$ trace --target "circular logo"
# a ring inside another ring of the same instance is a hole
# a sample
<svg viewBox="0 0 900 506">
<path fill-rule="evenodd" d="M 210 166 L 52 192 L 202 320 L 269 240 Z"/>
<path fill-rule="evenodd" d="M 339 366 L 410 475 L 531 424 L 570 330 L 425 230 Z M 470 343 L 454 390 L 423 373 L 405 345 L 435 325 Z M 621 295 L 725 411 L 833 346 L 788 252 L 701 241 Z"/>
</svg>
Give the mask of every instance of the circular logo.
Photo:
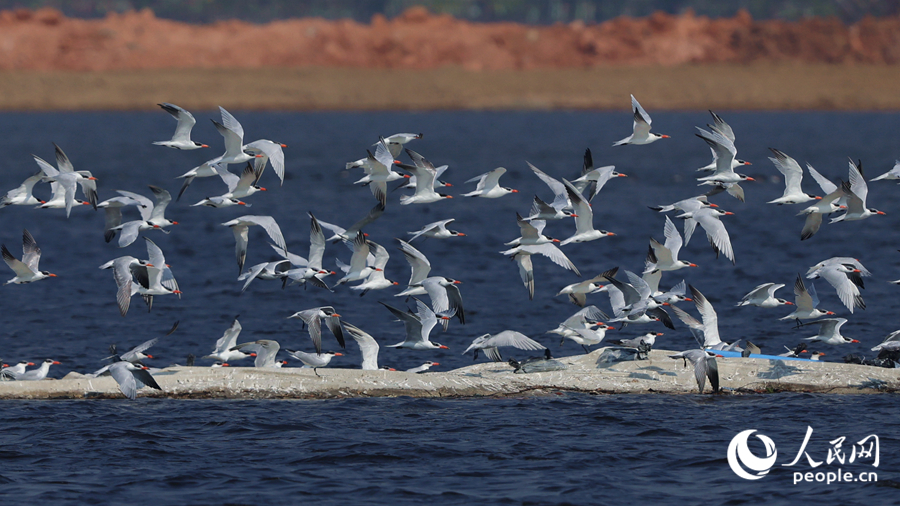
<svg viewBox="0 0 900 506">
<path fill-rule="evenodd" d="M 755 435 L 765 445 L 766 455 L 763 459 L 756 456 L 748 448 L 748 437 L 757 430 L 750 429 L 741 432 L 732 439 L 727 450 L 727 460 L 733 472 L 740 477 L 749 480 L 757 480 L 765 476 L 773 466 L 777 457 L 777 452 L 774 442 L 767 436 L 760 434 Z"/>
</svg>

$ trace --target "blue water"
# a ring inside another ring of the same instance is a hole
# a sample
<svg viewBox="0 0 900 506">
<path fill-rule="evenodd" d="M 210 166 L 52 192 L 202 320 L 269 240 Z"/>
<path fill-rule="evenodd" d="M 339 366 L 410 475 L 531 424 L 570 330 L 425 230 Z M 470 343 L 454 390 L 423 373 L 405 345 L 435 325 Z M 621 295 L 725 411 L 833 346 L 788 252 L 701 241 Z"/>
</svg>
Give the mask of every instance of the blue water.
<svg viewBox="0 0 900 506">
<path fill-rule="evenodd" d="M 894 396 L 839 396 L 796 394 L 742 397 L 566 395 L 533 398 L 432 400 L 400 398 L 315 401 L 190 401 L 139 399 L 134 402 L 6 402 L 0 425 L 3 441 L 0 494 L 23 501 L 77 504 L 144 503 L 151 497 L 155 504 L 296 504 L 309 501 L 326 505 L 359 504 L 691 504 L 795 504 L 799 501 L 832 504 L 897 504 L 896 489 L 869 483 L 793 483 L 793 473 L 814 471 L 804 460 L 790 468 L 809 425 L 815 429 L 806 450 L 817 462 L 826 460 L 830 440 L 846 436 L 845 450 L 872 432 L 880 436 L 880 464 L 875 468 L 871 459 L 821 465 L 815 471 L 876 472 L 881 483 L 897 478 L 897 432 L 884 426 L 894 412 Z M 774 440 L 779 452 L 774 470 L 758 481 L 744 481 L 731 472 L 724 454 L 732 436 L 744 429 L 756 429 Z"/>
<path fill-rule="evenodd" d="M 297 310 L 329 304 L 384 345 L 402 341 L 403 329 L 377 301 L 403 306 L 390 289 L 360 297 L 350 290 L 280 289 L 280 284 L 258 280 L 241 296 L 230 231 L 219 224 L 242 214 L 270 214 L 279 221 L 290 250 L 307 255 L 310 210 L 323 220 L 349 226 L 375 204 L 368 190 L 351 185 L 359 174 L 341 171 L 345 162 L 359 158 L 380 133 L 425 132 L 425 138 L 408 145 L 437 164 L 450 164 L 451 195 L 473 189 L 463 181 L 501 165 L 510 170 L 502 181 L 521 192 L 496 200 L 458 198 L 425 206 L 400 206 L 392 192 L 386 214 L 366 231 L 393 253 L 386 276 L 405 285 L 410 273 L 393 240 L 430 222 L 453 217 L 466 238 L 413 243 L 432 261 L 432 273 L 461 280 L 468 323 L 431 336 L 451 349 L 418 353 L 382 347 L 380 363 L 406 369 L 433 359 L 443 371 L 472 363 L 460 353 L 478 335 L 514 328 L 542 341 L 558 356 L 582 353 L 579 346 L 542 335 L 578 309 L 555 292 L 580 278 L 544 260 L 535 259 L 536 299 L 530 302 L 514 265 L 496 253 L 518 234 L 514 212 L 527 213 L 534 193 L 550 199 L 549 190 L 527 170 L 526 159 L 557 178 L 578 176 L 584 147 L 592 148 L 596 165 L 613 164 L 630 177 L 613 180 L 594 201 L 595 225 L 618 235 L 564 249 L 586 277 L 613 267 L 641 270 L 650 235 L 662 239 L 663 217 L 645 208 L 698 194 L 692 170 L 709 162 L 707 145 L 693 136 L 693 126 L 709 123 L 708 113 L 653 113 L 654 129 L 674 137 L 649 146 L 608 147 L 630 132 L 630 114 L 581 112 L 263 113 L 233 110 L 250 139 L 267 138 L 285 142 L 288 178 L 281 188 L 269 168 L 261 183 L 270 190 L 251 197 L 252 209 L 190 208 L 189 204 L 224 191 L 214 178 L 198 179 L 166 216 L 179 222 L 170 235 L 148 234 L 164 250 L 185 295 L 157 297 L 151 313 L 135 298 L 127 318 L 118 315 L 112 274 L 96 267 L 122 254 L 144 257 L 143 240 L 123 250 L 103 242 L 103 215 L 82 206 L 67 220 L 62 211 L 10 207 L 0 211 L 0 240 L 18 255 L 22 227 L 30 229 L 43 250 L 41 267 L 60 276 L 39 283 L 0 287 L 0 350 L 5 361 L 57 359 L 51 377 L 99 368 L 111 342 L 123 349 L 165 333 L 177 319 L 179 330 L 152 349 L 158 367 L 208 353 L 237 313 L 244 329 L 240 340 L 276 339 L 285 347 L 309 350 L 313 347 L 297 321 L 285 318 Z M 777 472 L 756 483 L 734 477 L 723 458 L 728 439 L 750 427 L 797 447 L 808 423 L 823 437 L 882 435 L 882 473 L 893 471 L 890 454 L 892 397 L 815 397 L 796 395 L 717 400 L 697 397 L 564 397 L 547 399 L 426 401 L 400 399 L 276 402 L 221 402 L 181 401 L 4 403 L 4 493 L 17 492 L 73 502 L 127 500 L 130 496 L 159 492 L 169 503 L 294 503 L 298 496 L 340 504 L 363 496 L 374 502 L 593 503 L 652 500 L 657 492 L 680 502 L 789 501 L 798 497 L 788 478 Z M 791 286 L 798 273 L 831 256 L 856 256 L 874 273 L 863 292 L 868 308 L 851 315 L 825 282 L 816 283 L 824 307 L 850 320 L 842 332 L 862 343 L 839 347 L 813 346 L 834 361 L 851 352 L 864 353 L 898 326 L 895 279 L 900 278 L 893 182 L 871 183 L 868 204 L 889 213 L 860 222 L 825 225 L 813 239 L 800 243 L 798 207 L 765 205 L 783 191 L 766 147 L 776 147 L 834 180 L 847 174 L 847 157 L 861 158 L 868 178 L 892 168 L 900 117 L 891 113 L 745 113 L 718 111 L 735 128 L 740 158 L 752 161 L 746 204 L 721 195 L 713 200 L 736 215 L 726 218 L 738 264 L 716 257 L 700 231 L 680 256 L 701 266 L 663 277 L 663 288 L 685 279 L 705 293 L 717 309 L 723 339 L 747 338 L 773 354 L 816 332 L 776 320 L 791 310 L 733 307 L 745 293 L 763 282 L 786 283 L 778 295 L 792 300 Z M 171 135 L 173 123 L 163 112 L 0 115 L 1 182 L 5 191 L 35 171 L 32 152 L 50 161 L 55 140 L 76 165 L 98 176 L 101 200 L 118 188 L 149 194 L 147 183 L 178 191 L 176 176 L 220 152 L 221 138 L 208 124 L 212 111 L 194 111 L 199 121 L 193 137 L 215 148 L 184 153 L 150 145 Z M 656 346 L 676 350 L 694 346 L 689 332 L 681 324 L 677 330 L 634 326 L 616 334 L 627 338 L 652 329 L 667 333 Z M 889 489 L 850 484 L 805 487 L 804 496 L 855 490 L 841 499 L 889 497 Z M 252 230 L 247 265 L 273 259 L 261 230 Z M 359 353 L 352 341 L 334 367 L 359 367 Z M 332 269 L 335 255 L 349 261 L 349 249 L 328 245 L 325 264 Z M 546 233 L 564 239 L 575 227 L 563 222 L 550 224 Z M 608 310 L 605 294 L 588 299 Z M 809 177 L 803 188 L 819 193 Z M 326 332 L 326 349 L 338 346 Z"/>
</svg>

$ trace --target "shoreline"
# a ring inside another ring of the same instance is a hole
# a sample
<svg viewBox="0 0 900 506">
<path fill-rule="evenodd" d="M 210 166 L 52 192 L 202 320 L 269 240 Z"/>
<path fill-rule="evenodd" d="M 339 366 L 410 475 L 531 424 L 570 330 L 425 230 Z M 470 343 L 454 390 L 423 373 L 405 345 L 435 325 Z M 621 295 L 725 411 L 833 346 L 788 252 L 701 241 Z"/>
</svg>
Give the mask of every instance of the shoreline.
<svg viewBox="0 0 900 506">
<path fill-rule="evenodd" d="M 173 102 L 190 110 L 210 110 L 221 104 L 233 109 L 291 111 L 564 110 L 628 110 L 628 94 L 634 94 L 648 110 L 738 110 L 755 111 L 782 110 L 900 111 L 900 95 L 897 91 L 900 65 L 758 64 L 728 64 L 687 65 L 667 67 L 645 66 L 608 66 L 576 69 L 494 70 L 469 71 L 456 66 L 421 70 L 323 67 L 243 69 L 175 69 L 78 72 L 0 70 L 0 111 L 42 111 L 155 110 L 157 102 Z"/>
<path fill-rule="evenodd" d="M 480 363 L 454 370 L 419 374 L 397 371 L 320 368 L 317 376 L 310 368 L 260 369 L 249 367 L 212 368 L 208 367 L 171 367 L 152 372 L 163 391 L 142 388 L 137 396 L 179 399 L 306 399 L 388 397 L 468 398 L 531 395 L 563 391 L 597 394 L 698 394 L 693 366 L 668 358 L 674 351 L 652 350 L 647 361 L 622 360 L 621 349 L 601 348 L 587 354 L 556 358 L 563 369 L 517 375 L 507 363 Z M 788 392 L 803 392 L 849 394 L 891 393 L 900 391 L 900 370 L 839 363 L 743 358 L 717 358 L 719 379 L 724 394 L 750 394 Z M 72 371 L 62 380 L 0 382 L 0 399 L 124 399 L 112 377 L 91 378 Z M 712 387 L 707 382 L 704 392 L 709 393 Z"/>
</svg>

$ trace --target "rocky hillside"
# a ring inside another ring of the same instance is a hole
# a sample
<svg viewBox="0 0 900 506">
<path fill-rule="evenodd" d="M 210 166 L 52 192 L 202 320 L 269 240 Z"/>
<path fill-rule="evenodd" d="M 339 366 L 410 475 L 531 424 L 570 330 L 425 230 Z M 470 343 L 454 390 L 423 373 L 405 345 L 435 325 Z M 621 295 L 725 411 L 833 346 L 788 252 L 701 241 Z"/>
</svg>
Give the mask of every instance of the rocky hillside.
<svg viewBox="0 0 900 506">
<path fill-rule="evenodd" d="M 232 21 L 206 25 L 194 25 L 158 19 L 149 10 L 109 16 L 99 20 L 71 19 L 52 9 L 0 11 L 0 70 L 55 70 L 80 71 L 179 68 L 348 67 L 422 69 L 453 66 L 469 70 L 545 69 L 590 67 L 606 65 L 671 66 L 686 64 L 773 62 L 894 64 L 900 62 L 900 18 L 868 18 L 849 26 L 835 19 L 812 18 L 797 22 L 755 21 L 745 12 L 728 19 L 711 19 L 690 14 L 675 16 L 658 13 L 645 19 L 621 18 L 590 26 L 582 23 L 537 27 L 510 23 L 480 24 L 432 14 L 421 8 L 413 8 L 391 20 L 376 15 L 368 25 L 347 20 L 293 19 L 261 25 Z"/>
</svg>

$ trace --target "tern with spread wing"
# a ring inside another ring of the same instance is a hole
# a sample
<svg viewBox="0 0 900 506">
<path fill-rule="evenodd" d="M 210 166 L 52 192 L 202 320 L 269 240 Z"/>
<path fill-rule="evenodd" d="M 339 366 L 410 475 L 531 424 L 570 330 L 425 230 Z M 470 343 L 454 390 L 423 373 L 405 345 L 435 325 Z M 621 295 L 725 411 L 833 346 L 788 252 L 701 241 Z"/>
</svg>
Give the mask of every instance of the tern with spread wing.
<svg viewBox="0 0 900 506">
<path fill-rule="evenodd" d="M 322 348 L 321 327 L 321 320 L 325 320 L 327 326 L 337 340 L 341 348 L 345 348 L 345 344 L 340 317 L 341 315 L 335 312 L 334 308 L 330 306 L 324 306 L 296 312 L 287 318 L 297 318 L 303 321 L 308 330 L 309 335 L 314 344 L 317 353 L 321 353 Z"/>
<path fill-rule="evenodd" d="M 453 312 L 437 314 L 423 302 L 415 298 L 417 308 L 416 312 L 403 311 L 381 302 L 398 320 L 404 323 L 406 334 L 404 341 L 388 346 L 389 347 L 418 350 L 449 349 L 444 345 L 430 341 L 430 333 L 437 324 L 439 319 L 446 321 L 452 317 Z"/>
<path fill-rule="evenodd" d="M 633 117 L 633 131 L 632 135 L 614 143 L 613 146 L 617 146 L 629 144 L 636 145 L 648 144 L 664 138 L 670 138 L 669 135 L 658 134 L 650 132 L 652 120 L 632 94 L 631 98 Z"/>
<path fill-rule="evenodd" d="M 546 347 L 525 335 L 519 332 L 511 330 L 506 330 L 493 335 L 487 334 L 477 337 L 463 353 L 463 355 L 474 350 L 473 359 L 477 360 L 479 350 L 483 352 L 492 362 L 499 362 L 503 361 L 502 357 L 499 351 L 499 347 L 512 347 L 523 350 L 546 350 Z"/>
<path fill-rule="evenodd" d="M 560 247 L 570 243 L 578 243 L 592 241 L 603 237 L 614 236 L 614 233 L 603 230 L 595 230 L 593 224 L 593 212 L 590 204 L 571 183 L 564 179 L 562 180 L 566 188 L 576 216 L 575 220 L 576 230 L 574 234 L 560 243 Z"/>
<path fill-rule="evenodd" d="M 286 249 L 285 242 L 280 228 L 273 217 L 267 216 L 246 215 L 221 224 L 232 228 L 236 243 L 235 250 L 237 261 L 239 268 L 239 273 L 243 271 L 243 268 L 246 257 L 249 238 L 248 233 L 249 226 L 261 226 L 275 244 L 283 249 Z"/>
<path fill-rule="evenodd" d="M 23 229 L 23 253 L 22 260 L 16 259 L 4 245 L 0 246 L 0 250 L 4 261 L 14 272 L 16 276 L 5 283 L 8 284 L 22 284 L 29 283 L 52 277 L 56 277 L 56 275 L 47 271 L 40 271 L 39 266 L 41 251 L 34 238 L 27 229 Z"/>
<path fill-rule="evenodd" d="M 518 190 L 506 187 L 499 186 L 499 180 L 502 175 L 506 173 L 506 169 L 501 166 L 491 171 L 466 181 L 466 183 L 477 182 L 476 190 L 462 195 L 468 197 L 497 198 L 513 193 L 517 193 Z"/>
<path fill-rule="evenodd" d="M 243 359 L 249 357 L 256 356 L 256 354 L 232 349 L 237 345 L 236 341 L 242 330 L 242 327 L 236 316 L 232 324 L 217 341 L 213 352 L 203 357 L 205 359 L 212 359 L 221 362 L 226 363 Z"/>
<path fill-rule="evenodd" d="M 159 106 L 165 111 L 175 118 L 177 122 L 176 129 L 171 139 L 167 141 L 161 141 L 153 142 L 153 144 L 181 150 L 193 150 L 201 148 L 208 148 L 208 145 L 191 140 L 191 132 L 196 122 L 192 114 L 186 110 L 176 105 L 168 103 L 160 103 Z"/>
</svg>

